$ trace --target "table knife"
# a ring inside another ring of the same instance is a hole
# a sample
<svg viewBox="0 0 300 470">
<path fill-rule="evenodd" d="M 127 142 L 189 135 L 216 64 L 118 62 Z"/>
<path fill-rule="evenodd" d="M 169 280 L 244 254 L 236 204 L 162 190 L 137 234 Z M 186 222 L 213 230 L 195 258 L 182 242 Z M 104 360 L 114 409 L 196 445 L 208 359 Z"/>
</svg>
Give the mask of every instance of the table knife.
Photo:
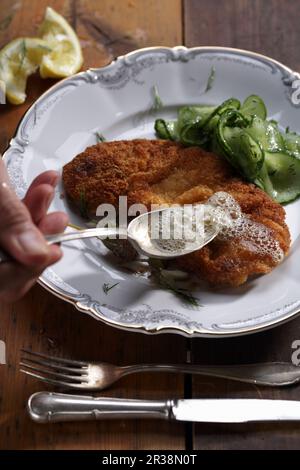
<svg viewBox="0 0 300 470">
<path fill-rule="evenodd" d="M 127 419 L 154 418 L 181 421 L 219 423 L 239 423 L 267 421 L 300 421 L 300 401 L 255 399 L 172 399 L 163 401 L 155 400 L 137 400 L 71 395 L 47 392 L 39 392 L 32 395 L 28 401 L 28 411 L 30 416 L 34 421 L 39 423 L 109 419 Z"/>
</svg>

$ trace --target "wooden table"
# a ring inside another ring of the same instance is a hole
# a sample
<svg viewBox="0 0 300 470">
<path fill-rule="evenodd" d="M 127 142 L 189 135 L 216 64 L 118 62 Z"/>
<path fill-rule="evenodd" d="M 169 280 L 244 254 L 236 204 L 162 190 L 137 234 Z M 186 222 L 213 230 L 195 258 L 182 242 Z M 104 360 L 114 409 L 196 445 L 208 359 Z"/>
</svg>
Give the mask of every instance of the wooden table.
<svg viewBox="0 0 300 470">
<path fill-rule="evenodd" d="M 137 421 L 123 421 L 74 424 L 38 425 L 30 421 L 25 410 L 25 403 L 30 394 L 43 388 L 40 384 L 21 375 L 18 370 L 20 347 L 31 347 L 35 350 L 75 358 L 107 361 L 118 364 L 158 361 L 183 362 L 189 359 L 196 363 L 230 363 L 272 360 L 290 360 L 292 352 L 291 343 L 300 337 L 300 319 L 267 332 L 247 337 L 219 340 L 187 339 L 173 335 L 147 336 L 136 333 L 127 333 L 106 326 L 90 318 L 36 286 L 22 301 L 10 306 L 0 305 L 0 339 L 7 343 L 7 365 L 0 365 L 0 449 L 9 449 L 246 449 L 250 448 L 279 449 L 295 449 L 300 447 L 300 427 L 294 424 L 214 425 Z M 9 40 L 21 35 L 34 35 L 47 5 L 51 5 L 71 22 L 82 40 L 85 68 L 107 64 L 114 57 L 140 47 L 159 45 L 219 45 L 250 49 L 273 57 L 300 71 L 300 33 L 299 22 L 300 0 L 100 0 L 25 0 L 21 1 L 1 0 L 0 23 L 0 48 Z M 149 373 L 125 378 L 103 395 L 119 397 L 161 398 L 173 396 L 182 397 L 237 397 L 298 399 L 300 395 L 297 387 L 281 391 L 266 389 L 206 378 L 165 375 L 158 376 Z M 26 104 L 20 107 L 0 106 L 0 152 L 5 148 L 25 110 L 54 81 L 34 77 L 30 79 Z"/>
</svg>

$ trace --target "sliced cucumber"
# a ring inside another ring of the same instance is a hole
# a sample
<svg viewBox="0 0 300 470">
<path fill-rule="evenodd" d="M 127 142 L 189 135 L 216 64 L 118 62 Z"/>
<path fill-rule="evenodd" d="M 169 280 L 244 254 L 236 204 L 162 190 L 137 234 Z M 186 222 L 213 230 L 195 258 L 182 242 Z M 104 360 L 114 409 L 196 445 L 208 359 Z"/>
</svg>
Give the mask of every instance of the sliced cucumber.
<svg viewBox="0 0 300 470">
<path fill-rule="evenodd" d="M 202 129 L 204 125 L 209 119 L 211 115 L 215 112 L 216 107 L 210 106 L 199 106 L 195 107 L 185 107 L 180 110 L 178 114 L 177 128 L 178 130 L 180 141 L 186 145 L 197 145 L 204 146 L 207 140 L 207 136 L 202 133 Z"/>
<path fill-rule="evenodd" d="M 300 136 L 296 133 L 287 131 L 283 133 L 279 130 L 277 121 L 271 120 L 266 120 L 267 112 L 264 102 L 259 96 L 251 95 L 241 105 L 239 100 L 232 98 L 223 102 L 218 106 L 185 106 L 179 110 L 177 121 L 167 121 L 160 119 L 156 121 L 155 128 L 158 135 L 162 138 L 180 141 L 185 145 L 196 145 L 216 153 L 226 158 L 233 167 L 249 181 L 253 182 L 267 193 L 275 200 L 283 204 L 292 201 L 300 196 Z"/>
<path fill-rule="evenodd" d="M 263 149 L 268 152 L 276 152 L 284 150 L 285 144 L 282 135 L 278 129 L 278 127 L 272 122 L 263 120 L 257 116 L 254 116 L 250 124 L 247 128 L 247 132 L 258 142 L 259 142 Z"/>
<path fill-rule="evenodd" d="M 178 137 L 176 128 L 177 122 L 175 121 L 166 121 L 162 119 L 157 119 L 154 126 L 157 134 L 161 139 L 177 140 Z"/>
<path fill-rule="evenodd" d="M 245 115 L 246 116 L 257 116 L 264 120 L 266 119 L 267 115 L 267 110 L 263 100 L 258 96 L 256 95 L 249 95 L 245 100 L 242 105 L 240 109 L 241 113 Z"/>
<path fill-rule="evenodd" d="M 220 118 L 217 131 L 217 138 L 224 155 L 233 166 L 245 177 L 249 180 L 254 181 L 257 177 L 264 161 L 264 151 L 257 141 L 252 138 L 248 133 L 246 128 L 234 126 L 234 121 L 239 122 L 243 122 L 243 117 L 239 112 L 231 110 L 232 111 L 226 111 Z"/>
<path fill-rule="evenodd" d="M 186 125 L 191 125 L 200 122 L 200 123 L 204 121 L 213 113 L 216 108 L 215 106 L 185 106 L 179 110 L 178 115 L 178 128 L 179 130 Z"/>
<path fill-rule="evenodd" d="M 215 109 L 217 107 L 211 106 L 184 106 L 179 110 L 177 121 L 168 121 L 161 119 L 157 119 L 154 126 L 157 134 L 161 139 L 179 140 L 184 141 L 184 138 L 181 138 L 181 131 L 184 127 L 187 133 L 186 142 L 185 140 L 186 145 L 199 145 L 199 143 L 202 139 L 199 140 L 198 125 L 200 128 L 201 123 L 205 122 L 210 115 Z M 190 128 L 192 128 L 190 137 L 188 134 Z"/>
<path fill-rule="evenodd" d="M 296 199 L 300 194 L 300 160 L 294 156 L 283 152 L 268 153 L 265 153 L 265 163 L 273 188 L 276 193 L 275 200 L 282 204 L 290 202 Z"/>
<path fill-rule="evenodd" d="M 208 134 L 204 132 L 202 128 L 201 123 L 197 123 L 190 126 L 186 126 L 181 129 L 180 137 L 180 141 L 185 145 L 190 146 L 198 146 L 207 148 L 210 138 Z"/>
<path fill-rule="evenodd" d="M 286 151 L 296 157 L 300 158 L 300 137 L 297 133 L 293 132 L 287 132 L 281 137 L 283 137 Z"/>
<path fill-rule="evenodd" d="M 222 103 L 220 106 L 214 108 L 214 110 L 208 114 L 208 116 L 200 121 L 193 123 L 189 123 L 185 125 L 181 126 L 180 133 L 180 140 L 186 145 L 197 145 L 207 147 L 213 133 L 219 121 L 219 117 L 225 110 L 236 109 L 240 108 L 240 101 L 234 98 L 230 98 Z"/>
</svg>

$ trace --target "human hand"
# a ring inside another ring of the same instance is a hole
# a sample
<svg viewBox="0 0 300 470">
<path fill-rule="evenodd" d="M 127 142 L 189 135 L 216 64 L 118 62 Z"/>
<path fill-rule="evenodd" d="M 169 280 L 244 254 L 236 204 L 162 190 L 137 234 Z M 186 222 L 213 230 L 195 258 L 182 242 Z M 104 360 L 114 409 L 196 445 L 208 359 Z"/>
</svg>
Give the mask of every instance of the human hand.
<svg viewBox="0 0 300 470">
<path fill-rule="evenodd" d="M 10 186 L 8 177 L 4 163 L 0 160 L 0 247 L 13 257 L 14 261 L 0 264 L 0 300 L 7 302 L 16 301 L 30 289 L 45 268 L 55 263 L 61 258 L 62 254 L 60 247 L 56 245 L 48 246 L 42 234 L 51 234 L 63 232 L 68 222 L 68 216 L 61 212 L 47 213 L 54 195 L 54 189 L 58 181 L 58 174 L 54 171 L 48 171 L 38 176 L 31 185 L 23 201 L 20 201 Z"/>
</svg>

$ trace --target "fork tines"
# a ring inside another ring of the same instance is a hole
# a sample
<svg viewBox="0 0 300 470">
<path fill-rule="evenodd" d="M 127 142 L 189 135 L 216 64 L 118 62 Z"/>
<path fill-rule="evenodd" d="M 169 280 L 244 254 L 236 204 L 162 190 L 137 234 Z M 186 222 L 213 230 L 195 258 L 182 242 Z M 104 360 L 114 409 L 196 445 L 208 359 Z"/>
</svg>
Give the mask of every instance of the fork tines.
<svg viewBox="0 0 300 470">
<path fill-rule="evenodd" d="M 20 371 L 28 375 L 45 382 L 65 388 L 85 388 L 88 381 L 88 363 L 81 361 L 77 361 L 50 356 L 40 353 L 33 352 L 25 349 L 21 349 L 23 354 L 20 363 L 21 368 Z"/>
</svg>

